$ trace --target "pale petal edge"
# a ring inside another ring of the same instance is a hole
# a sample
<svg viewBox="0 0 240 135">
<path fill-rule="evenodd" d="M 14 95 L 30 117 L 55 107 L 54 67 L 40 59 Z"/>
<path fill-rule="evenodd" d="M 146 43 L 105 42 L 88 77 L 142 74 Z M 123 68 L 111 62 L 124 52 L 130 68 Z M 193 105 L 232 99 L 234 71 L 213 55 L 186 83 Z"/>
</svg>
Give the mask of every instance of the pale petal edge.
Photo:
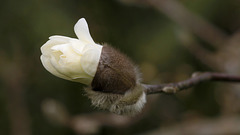
<svg viewBox="0 0 240 135">
<path fill-rule="evenodd" d="M 89 49 L 85 51 L 84 52 L 81 59 L 81 65 L 83 70 L 88 74 L 93 77 L 95 76 L 97 69 L 100 59 L 101 56 L 102 46 L 99 46 L 99 48 L 91 49 Z"/>
<path fill-rule="evenodd" d="M 90 34 L 87 22 L 86 22 L 85 18 L 81 18 L 81 20 L 80 18 L 76 24 L 75 23 L 74 30 L 79 40 L 81 40 L 88 43 L 95 44 L 95 43 Z"/>
<path fill-rule="evenodd" d="M 41 55 L 40 58 L 43 65 L 46 70 L 52 74 L 63 79 L 70 80 L 70 78 L 58 72 L 53 66 L 50 60 L 51 59 L 45 56 Z"/>
</svg>

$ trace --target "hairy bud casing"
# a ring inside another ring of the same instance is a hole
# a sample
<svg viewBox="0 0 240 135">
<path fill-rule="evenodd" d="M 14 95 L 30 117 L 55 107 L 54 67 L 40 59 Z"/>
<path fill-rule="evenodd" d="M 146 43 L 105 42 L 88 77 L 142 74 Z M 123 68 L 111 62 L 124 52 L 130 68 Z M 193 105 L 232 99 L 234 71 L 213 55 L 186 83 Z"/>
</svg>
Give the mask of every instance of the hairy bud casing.
<svg viewBox="0 0 240 135">
<path fill-rule="evenodd" d="M 106 93 L 124 94 L 127 90 L 134 88 L 136 85 L 137 79 L 139 76 L 137 75 L 138 73 L 136 69 L 130 60 L 124 55 L 115 49 L 109 46 L 105 45 L 104 47 L 103 45 L 102 51 L 99 62 L 96 74 L 95 75 L 91 84 L 93 90 L 96 91 L 100 91 Z"/>
<path fill-rule="evenodd" d="M 120 114 L 124 114 L 133 115 L 141 111 L 143 107 L 146 102 L 146 97 L 144 89 L 140 83 L 140 76 L 138 71 L 135 65 L 131 61 L 128 57 L 121 53 L 117 50 L 109 46 L 103 46 L 101 55 L 97 71 L 95 75 L 91 84 L 91 88 L 87 88 L 86 90 L 88 97 L 92 100 L 92 104 L 103 109 L 107 109 L 115 113 Z"/>
</svg>

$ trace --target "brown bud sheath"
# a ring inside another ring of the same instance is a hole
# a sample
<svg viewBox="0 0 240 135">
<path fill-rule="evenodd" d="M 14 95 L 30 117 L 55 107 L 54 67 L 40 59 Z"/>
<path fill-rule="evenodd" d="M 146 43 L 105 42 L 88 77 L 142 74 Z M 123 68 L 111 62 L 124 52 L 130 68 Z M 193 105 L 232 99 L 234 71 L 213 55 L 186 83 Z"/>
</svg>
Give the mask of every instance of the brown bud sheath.
<svg viewBox="0 0 240 135">
<path fill-rule="evenodd" d="M 99 63 L 96 74 L 95 75 L 91 84 L 93 90 L 96 91 L 107 93 L 123 94 L 128 90 L 134 88 L 136 85 L 137 75 L 136 70 L 134 66 L 130 60 L 124 55 L 113 48 L 107 45 L 103 46 L 101 55 Z"/>
<path fill-rule="evenodd" d="M 146 95 L 143 87 L 140 82 L 140 77 L 137 69 L 128 57 L 121 53 L 117 50 L 109 46 L 103 46 L 98 66 L 97 70 L 90 87 L 85 89 L 87 95 L 91 100 L 93 105 L 102 109 L 106 109 L 114 113 L 125 115 L 134 115 L 140 112 L 146 102 Z"/>
</svg>

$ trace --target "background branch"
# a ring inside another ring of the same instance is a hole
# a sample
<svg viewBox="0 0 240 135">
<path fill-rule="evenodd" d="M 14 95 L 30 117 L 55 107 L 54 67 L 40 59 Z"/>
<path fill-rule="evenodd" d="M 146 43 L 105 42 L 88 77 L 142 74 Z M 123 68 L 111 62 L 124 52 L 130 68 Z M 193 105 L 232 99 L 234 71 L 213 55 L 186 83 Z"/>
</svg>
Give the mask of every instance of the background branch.
<svg viewBox="0 0 240 135">
<path fill-rule="evenodd" d="M 181 3 L 175 0 L 146 0 L 147 3 L 151 6 L 167 16 L 175 22 L 185 28 L 189 30 L 208 43 L 216 47 L 218 47 L 226 42 L 228 38 L 228 35 L 218 28 L 206 20 L 195 14 L 186 9 Z"/>
<path fill-rule="evenodd" d="M 192 78 L 182 81 L 175 83 L 164 84 L 154 85 L 148 85 L 144 84 L 144 86 L 146 89 L 147 94 L 165 93 L 173 94 L 179 91 L 187 89 L 196 85 L 203 82 L 212 81 L 218 81 L 235 82 L 240 82 L 240 76 L 236 76 L 222 73 L 216 73 L 206 72 L 204 73 L 194 73 L 192 76 Z"/>
</svg>

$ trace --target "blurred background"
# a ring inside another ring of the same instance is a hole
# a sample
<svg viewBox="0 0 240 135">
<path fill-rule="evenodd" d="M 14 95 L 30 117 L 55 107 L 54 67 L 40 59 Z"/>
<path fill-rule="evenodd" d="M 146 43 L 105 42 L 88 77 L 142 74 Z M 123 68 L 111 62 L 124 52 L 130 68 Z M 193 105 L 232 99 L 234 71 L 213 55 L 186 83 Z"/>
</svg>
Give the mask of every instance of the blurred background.
<svg viewBox="0 0 240 135">
<path fill-rule="evenodd" d="M 77 20 L 83 17 L 87 20 L 93 40 L 98 43 L 108 43 L 129 56 L 139 66 L 144 83 L 153 84 L 176 82 L 189 78 L 193 72 L 202 71 L 222 72 L 236 75 L 240 75 L 240 0 L 106 0 L 102 1 L 96 0 L 16 0 L 2 0 L 0 7 L 0 111 L 0 135 L 75 135 L 80 134 L 129 135 L 135 134 L 148 135 L 155 135 L 159 134 L 170 135 L 192 134 L 197 135 L 212 134 L 210 135 L 240 134 L 240 85 L 228 83 L 203 83 L 191 89 L 172 95 L 157 94 L 148 96 L 148 101 L 142 113 L 135 117 L 125 117 L 112 114 L 93 107 L 90 101 L 84 94 L 83 85 L 58 78 L 52 75 L 44 69 L 40 61 L 40 48 L 48 39 L 52 35 L 60 35 L 76 37 L 73 31 L 73 27 Z"/>
</svg>

